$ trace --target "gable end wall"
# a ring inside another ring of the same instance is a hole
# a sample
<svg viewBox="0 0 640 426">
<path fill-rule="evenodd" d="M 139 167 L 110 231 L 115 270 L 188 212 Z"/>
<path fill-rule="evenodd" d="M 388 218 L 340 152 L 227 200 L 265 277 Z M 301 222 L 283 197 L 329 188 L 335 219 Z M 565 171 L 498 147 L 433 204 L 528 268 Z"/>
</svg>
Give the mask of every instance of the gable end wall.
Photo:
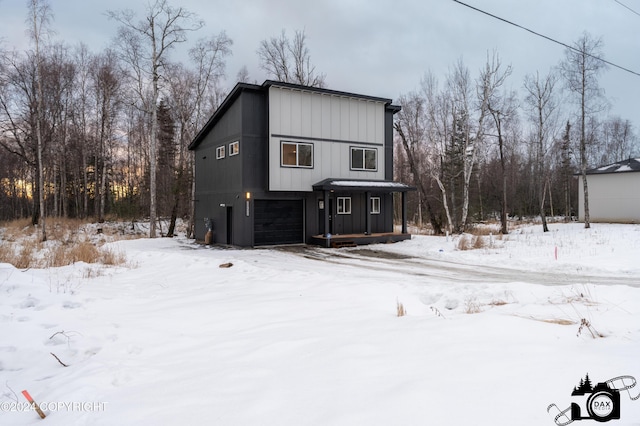
<svg viewBox="0 0 640 426">
<path fill-rule="evenodd" d="M 620 173 L 587 175 L 589 202 L 590 222 L 636 223 L 640 223 L 640 190 L 640 172 L 624 172 Z M 578 188 L 579 196 L 579 220 L 584 222 L 584 201 L 582 177 L 580 175 Z"/>
</svg>

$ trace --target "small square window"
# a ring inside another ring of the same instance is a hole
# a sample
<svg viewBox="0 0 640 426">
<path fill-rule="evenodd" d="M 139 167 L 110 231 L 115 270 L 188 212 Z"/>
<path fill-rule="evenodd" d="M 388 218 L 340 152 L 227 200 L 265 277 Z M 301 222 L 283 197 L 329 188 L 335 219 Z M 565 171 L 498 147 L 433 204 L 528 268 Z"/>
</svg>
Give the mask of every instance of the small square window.
<svg viewBox="0 0 640 426">
<path fill-rule="evenodd" d="M 380 214 L 380 197 L 371 197 L 371 214 Z"/>
<path fill-rule="evenodd" d="M 238 154 L 239 152 L 239 141 L 236 141 L 229 144 L 229 156 L 233 156 Z"/>
<path fill-rule="evenodd" d="M 221 159 L 225 158 L 225 146 L 220 146 L 216 148 L 216 157 L 217 159 Z"/>
<path fill-rule="evenodd" d="M 351 198 L 349 197 L 338 197 L 337 200 L 337 213 L 341 215 L 347 215 L 351 214 Z"/>
</svg>

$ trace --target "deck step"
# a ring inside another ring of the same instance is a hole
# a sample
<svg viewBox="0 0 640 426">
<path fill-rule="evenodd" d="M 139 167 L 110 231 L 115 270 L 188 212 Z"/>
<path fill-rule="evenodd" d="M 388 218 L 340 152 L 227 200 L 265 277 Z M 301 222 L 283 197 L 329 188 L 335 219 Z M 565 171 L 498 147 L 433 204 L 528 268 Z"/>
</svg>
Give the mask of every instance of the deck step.
<svg viewBox="0 0 640 426">
<path fill-rule="evenodd" d="M 353 247 L 357 247 L 357 245 L 355 242 L 351 241 L 334 241 L 331 243 L 331 247 L 334 248 Z"/>
</svg>

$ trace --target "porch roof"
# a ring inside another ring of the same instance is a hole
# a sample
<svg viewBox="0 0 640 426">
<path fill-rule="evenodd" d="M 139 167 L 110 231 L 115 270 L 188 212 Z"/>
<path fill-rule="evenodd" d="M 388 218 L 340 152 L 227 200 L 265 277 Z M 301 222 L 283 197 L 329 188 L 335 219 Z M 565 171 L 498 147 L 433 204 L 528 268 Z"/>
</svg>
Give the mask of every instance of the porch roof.
<svg viewBox="0 0 640 426">
<path fill-rule="evenodd" d="M 403 183 L 392 181 L 368 180 L 340 179 L 329 178 L 321 181 L 313 185 L 313 190 L 316 191 L 326 190 L 341 191 L 359 191 L 364 192 L 368 191 L 375 192 L 404 192 L 417 190 L 416 188 Z"/>
</svg>

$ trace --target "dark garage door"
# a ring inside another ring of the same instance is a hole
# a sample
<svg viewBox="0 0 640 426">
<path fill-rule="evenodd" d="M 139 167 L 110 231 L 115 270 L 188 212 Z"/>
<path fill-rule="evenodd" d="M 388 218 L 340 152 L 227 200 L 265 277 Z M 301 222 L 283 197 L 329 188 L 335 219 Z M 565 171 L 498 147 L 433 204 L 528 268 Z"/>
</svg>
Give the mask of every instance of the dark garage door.
<svg viewBox="0 0 640 426">
<path fill-rule="evenodd" d="M 256 200 L 254 207 L 254 246 L 265 245 L 303 243 L 303 204 L 302 200 Z"/>
</svg>

